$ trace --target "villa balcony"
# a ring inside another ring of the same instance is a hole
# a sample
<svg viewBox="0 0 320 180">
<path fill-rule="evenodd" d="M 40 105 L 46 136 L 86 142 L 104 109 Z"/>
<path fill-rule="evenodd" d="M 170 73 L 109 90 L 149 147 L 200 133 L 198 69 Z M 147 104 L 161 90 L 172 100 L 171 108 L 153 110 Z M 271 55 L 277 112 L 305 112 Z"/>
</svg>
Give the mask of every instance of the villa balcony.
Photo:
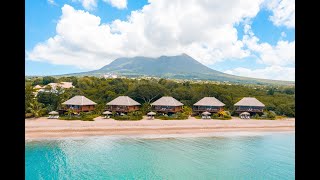
<svg viewBox="0 0 320 180">
<path fill-rule="evenodd" d="M 263 112 L 263 108 L 236 108 L 236 110 L 235 111 L 240 113 L 243 112 L 249 112 L 262 113 Z"/>
<path fill-rule="evenodd" d="M 129 112 L 129 108 L 127 107 L 107 107 L 106 109 L 107 111 L 111 111 L 112 113 L 112 111 L 119 112 Z"/>
<path fill-rule="evenodd" d="M 170 112 L 174 112 L 173 113 L 181 111 L 183 109 L 179 106 L 175 107 L 163 107 L 155 106 L 154 109 L 154 111 L 166 113 Z"/>
<path fill-rule="evenodd" d="M 195 112 L 206 112 L 204 111 L 210 112 L 214 112 L 214 113 L 219 111 L 219 110 L 224 108 L 220 107 L 203 107 L 199 106 L 201 107 L 193 107 L 192 111 L 193 110 Z"/>
</svg>

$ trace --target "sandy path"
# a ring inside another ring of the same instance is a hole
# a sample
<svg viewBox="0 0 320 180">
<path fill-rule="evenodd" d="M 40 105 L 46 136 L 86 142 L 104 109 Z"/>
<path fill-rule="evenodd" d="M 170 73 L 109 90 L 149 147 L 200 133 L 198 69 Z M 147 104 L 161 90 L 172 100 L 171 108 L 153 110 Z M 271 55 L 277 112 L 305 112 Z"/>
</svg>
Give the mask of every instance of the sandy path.
<svg viewBox="0 0 320 180">
<path fill-rule="evenodd" d="M 33 139 L 50 138 L 71 137 L 88 136 L 107 135 L 152 134 L 185 134 L 221 132 L 250 131 L 260 132 L 271 131 L 295 131 L 295 119 L 291 118 L 280 120 L 242 120 L 238 118 L 234 118 L 231 120 L 204 120 L 191 118 L 187 120 L 148 120 L 146 119 L 138 121 L 118 121 L 110 119 L 104 119 L 100 117 L 96 118 L 95 121 L 82 121 L 76 120 L 70 121 L 49 119 L 45 118 L 29 119 L 25 119 L 25 139 L 28 140 Z"/>
</svg>

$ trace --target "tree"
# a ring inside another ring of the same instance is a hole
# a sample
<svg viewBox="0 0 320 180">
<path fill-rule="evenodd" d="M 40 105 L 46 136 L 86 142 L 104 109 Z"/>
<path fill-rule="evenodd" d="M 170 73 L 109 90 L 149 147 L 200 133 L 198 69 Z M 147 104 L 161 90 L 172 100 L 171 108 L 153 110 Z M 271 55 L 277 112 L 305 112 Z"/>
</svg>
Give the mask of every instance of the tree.
<svg viewBox="0 0 320 180">
<path fill-rule="evenodd" d="M 104 111 L 105 107 L 105 104 L 97 104 L 95 107 L 94 113 L 96 114 L 100 114 Z"/>
<path fill-rule="evenodd" d="M 221 109 L 216 113 L 220 116 L 219 117 L 225 118 L 223 117 L 230 116 L 226 113 L 227 112 Z"/>
<path fill-rule="evenodd" d="M 182 87 L 179 87 L 173 90 L 172 95 L 174 97 L 178 99 L 179 100 L 191 100 L 192 98 L 192 91 L 190 91 L 190 86 L 189 88 L 184 86 L 180 86 Z"/>
<path fill-rule="evenodd" d="M 32 85 L 32 86 L 39 85 L 43 85 L 43 79 L 41 78 L 37 78 L 33 80 Z"/>
<path fill-rule="evenodd" d="M 28 84 L 27 86 L 26 84 L 25 91 L 25 114 L 28 110 L 28 108 L 30 104 L 34 99 L 35 96 L 34 95 L 35 90 L 33 89 L 32 85 Z"/>
<path fill-rule="evenodd" d="M 43 76 L 42 83 L 43 85 L 47 85 L 47 84 L 56 82 L 57 80 L 53 77 L 49 76 L 45 76 L 44 78 Z"/>
<path fill-rule="evenodd" d="M 286 88 L 284 91 L 284 93 L 291 95 L 295 93 L 294 89 L 292 88 Z"/>
<path fill-rule="evenodd" d="M 59 102 L 60 104 L 59 99 L 59 95 L 51 92 L 39 92 L 37 96 L 37 98 L 38 102 L 39 102 L 45 105 L 46 106 L 52 106 L 53 109 L 57 109 Z"/>
<path fill-rule="evenodd" d="M 66 113 L 68 113 L 66 114 L 70 117 L 68 118 L 71 119 L 71 117 L 74 113 L 75 112 L 73 108 L 69 108 Z"/>
<path fill-rule="evenodd" d="M 294 117 L 295 116 L 294 107 L 295 107 L 294 104 L 282 104 L 278 105 L 276 109 L 276 113 L 281 115 L 285 115 L 290 117 Z"/>
<path fill-rule="evenodd" d="M 46 109 L 42 107 L 44 107 L 44 104 L 37 102 L 39 101 L 33 100 L 30 104 L 28 110 L 29 108 L 30 113 L 32 113 L 34 117 L 39 117 L 43 115 L 45 113 Z"/>
<path fill-rule="evenodd" d="M 182 109 L 182 111 L 185 115 L 190 116 L 192 113 L 192 108 L 187 106 L 183 106 Z"/>
<path fill-rule="evenodd" d="M 132 91 L 128 92 L 128 95 L 135 99 L 137 99 L 141 100 L 145 103 L 150 103 L 155 99 L 160 97 L 164 95 L 166 92 L 165 88 L 158 84 L 159 83 L 150 82 L 148 83 L 140 83 L 136 85 Z"/>
<path fill-rule="evenodd" d="M 267 93 L 269 95 L 274 95 L 275 91 L 275 90 L 276 89 L 272 88 L 268 90 Z"/>
</svg>

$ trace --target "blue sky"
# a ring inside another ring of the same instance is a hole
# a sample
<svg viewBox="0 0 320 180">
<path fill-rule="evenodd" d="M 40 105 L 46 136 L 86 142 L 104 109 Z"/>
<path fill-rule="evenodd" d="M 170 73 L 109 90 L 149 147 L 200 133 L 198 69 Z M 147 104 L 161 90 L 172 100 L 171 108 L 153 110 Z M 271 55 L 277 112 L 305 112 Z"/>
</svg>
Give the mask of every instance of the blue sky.
<svg viewBox="0 0 320 180">
<path fill-rule="evenodd" d="M 251 77 L 285 80 L 294 80 L 295 43 L 294 6 L 294 0 L 255 0 L 238 3 L 232 0 L 207 2 L 199 0 L 197 4 L 189 0 L 184 1 L 180 0 L 174 1 L 164 0 L 160 1 L 130 0 L 26 0 L 25 29 L 26 75 L 49 75 L 79 72 L 96 69 L 109 63 L 116 58 L 121 57 L 145 56 L 154 57 L 162 55 L 175 55 L 185 52 L 200 62 L 216 70 L 232 74 Z"/>
</svg>

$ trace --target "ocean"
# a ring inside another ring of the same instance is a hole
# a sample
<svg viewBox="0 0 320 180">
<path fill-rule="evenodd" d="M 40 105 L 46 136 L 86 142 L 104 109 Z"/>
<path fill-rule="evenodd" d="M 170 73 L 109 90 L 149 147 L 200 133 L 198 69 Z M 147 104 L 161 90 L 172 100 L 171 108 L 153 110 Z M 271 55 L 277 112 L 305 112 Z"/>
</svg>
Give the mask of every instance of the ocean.
<svg viewBox="0 0 320 180">
<path fill-rule="evenodd" d="M 93 180 L 110 179 L 180 179 L 184 180 L 193 179 L 221 179 L 225 180 L 232 179 L 266 179 L 270 180 L 275 179 L 287 180 L 295 179 L 295 136 L 294 132 L 279 133 L 255 133 L 251 134 L 243 133 L 228 133 L 208 137 L 184 136 L 111 136 L 76 138 L 67 138 L 56 140 L 26 141 L 25 146 L 25 166 L 26 172 L 25 179 L 29 180 L 42 179 L 46 180 L 49 179 L 78 179 L 82 180 L 87 179 Z"/>
</svg>

